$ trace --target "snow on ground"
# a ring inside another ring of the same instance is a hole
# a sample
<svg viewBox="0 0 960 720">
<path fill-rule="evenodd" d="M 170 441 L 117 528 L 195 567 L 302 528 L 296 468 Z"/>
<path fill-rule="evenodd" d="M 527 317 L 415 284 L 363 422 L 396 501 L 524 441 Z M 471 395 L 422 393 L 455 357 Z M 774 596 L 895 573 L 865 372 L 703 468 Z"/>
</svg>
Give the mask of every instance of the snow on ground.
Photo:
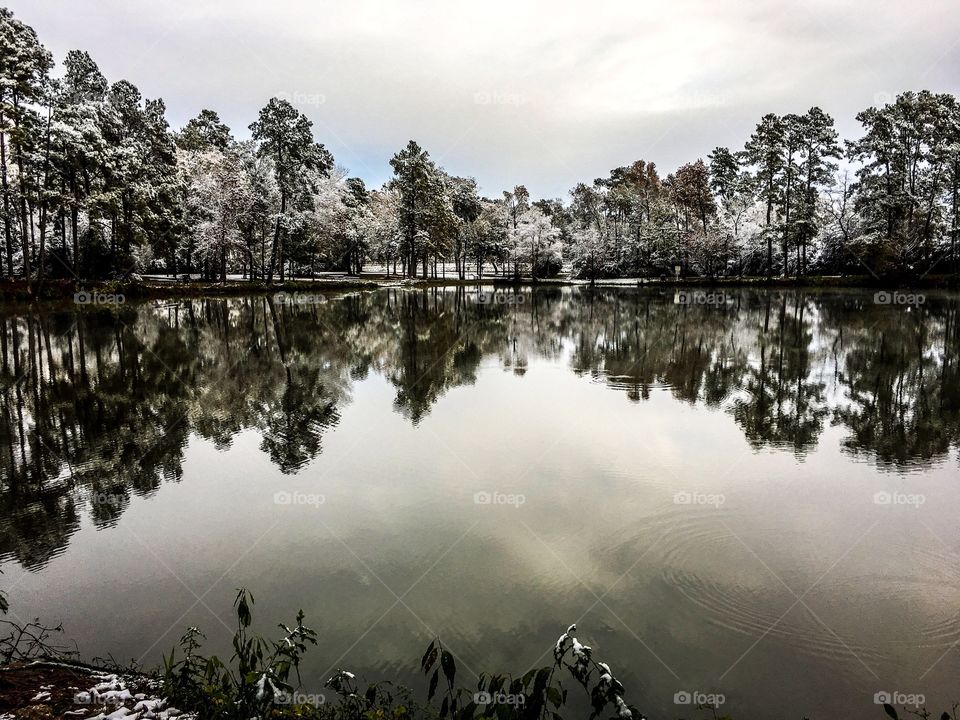
<svg viewBox="0 0 960 720">
<path fill-rule="evenodd" d="M 161 695 L 161 684 L 158 680 L 135 674 L 117 674 L 66 663 L 40 661 L 5 667 L 0 676 L 0 694 L 4 698 L 0 705 L 0 720 L 12 720 L 23 717 L 71 720 L 199 720 L 195 714 L 183 712 L 169 704 Z"/>
<path fill-rule="evenodd" d="M 149 691 L 132 693 L 127 686 L 127 680 L 120 675 L 95 672 L 94 676 L 101 681 L 92 687 L 74 694 L 74 703 L 81 707 L 63 715 L 86 720 L 144 720 L 152 719 L 167 720 L 171 718 L 192 719 L 197 717 L 169 706 L 165 700 L 149 690 L 157 690 L 159 683 L 147 680 L 141 683 Z"/>
</svg>

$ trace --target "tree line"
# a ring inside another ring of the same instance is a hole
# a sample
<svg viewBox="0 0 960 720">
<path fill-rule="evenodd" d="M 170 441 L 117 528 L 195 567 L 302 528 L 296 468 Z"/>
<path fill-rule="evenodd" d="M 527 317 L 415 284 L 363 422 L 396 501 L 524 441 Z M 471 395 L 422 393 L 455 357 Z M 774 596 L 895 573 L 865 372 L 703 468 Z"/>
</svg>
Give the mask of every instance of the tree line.
<svg viewBox="0 0 960 720">
<path fill-rule="evenodd" d="M 268 282 L 332 271 L 356 274 L 371 270 L 410 277 L 437 277 L 450 271 L 461 279 L 488 276 L 544 278 L 567 268 L 577 277 L 703 276 L 857 274 L 918 276 L 957 271 L 958 197 L 960 190 L 960 108 L 954 95 L 906 91 L 891 102 L 859 112 L 862 138 L 841 142 L 832 117 L 817 106 L 802 114 L 765 114 L 739 150 L 723 147 L 662 177 L 653 161 L 639 160 L 572 189 L 568 199 L 534 199 L 522 184 L 493 198 L 481 196 L 475 179 L 448 174 L 413 140 L 391 158 L 392 179 L 376 190 L 337 166 L 331 152 L 315 139 L 311 121 L 290 102 L 273 97 L 249 126 L 249 139 L 238 140 L 213 110 L 205 109 L 179 129 L 169 127 L 162 99 L 146 99 L 129 80 L 108 81 L 87 51 L 70 50 L 59 69 L 33 29 L 0 7 L 0 220 L 3 226 L 2 273 L 40 283 L 48 278 L 125 279 L 142 272 L 225 280 L 230 275 Z"/>
</svg>

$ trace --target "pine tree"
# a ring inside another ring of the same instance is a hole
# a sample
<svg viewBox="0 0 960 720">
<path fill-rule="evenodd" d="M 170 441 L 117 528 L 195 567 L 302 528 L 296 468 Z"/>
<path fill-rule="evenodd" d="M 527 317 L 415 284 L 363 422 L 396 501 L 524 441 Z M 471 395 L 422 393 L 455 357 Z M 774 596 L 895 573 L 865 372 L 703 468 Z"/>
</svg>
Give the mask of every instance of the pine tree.
<svg viewBox="0 0 960 720">
<path fill-rule="evenodd" d="M 766 273 L 770 276 L 773 272 L 773 218 L 774 208 L 782 201 L 785 170 L 783 158 L 783 149 L 785 141 L 785 129 L 783 120 L 775 114 L 767 114 L 762 119 L 746 144 L 743 153 L 744 162 L 756 168 L 756 180 L 759 198 L 764 201 L 766 209 L 766 222 L 764 231 L 767 243 Z"/>
<path fill-rule="evenodd" d="M 53 64 L 52 56 L 42 45 L 33 29 L 16 19 L 11 11 L 0 7 L 0 191 L 2 195 L 5 251 L 9 274 L 13 276 L 13 257 L 18 229 L 24 277 L 30 278 L 33 233 L 32 214 L 39 189 L 30 187 L 28 168 L 31 139 L 29 132 L 40 124 L 32 105 L 41 103 L 48 88 L 49 72 Z M 17 188 L 10 187 L 10 164 L 17 169 Z M 19 229 L 15 227 L 17 205 L 19 210 Z"/>
<path fill-rule="evenodd" d="M 813 107 L 799 120 L 799 133 L 803 159 L 800 166 L 800 176 L 804 186 L 797 218 L 799 242 L 798 275 L 806 274 L 808 261 L 807 257 L 808 245 L 818 233 L 817 208 L 820 188 L 830 182 L 838 166 L 829 160 L 842 158 L 842 152 L 832 118 L 818 107 Z"/>
<path fill-rule="evenodd" d="M 177 136 L 176 143 L 181 149 L 202 151 L 211 149 L 226 150 L 233 140 L 229 127 L 222 122 L 219 116 L 215 111 L 208 109 L 202 109 L 197 117 L 190 119 Z"/>
<path fill-rule="evenodd" d="M 108 87 L 107 81 L 90 55 L 84 51 L 72 50 L 67 53 L 63 64 L 65 69 L 58 98 L 53 143 L 56 150 L 56 163 L 63 188 L 63 201 L 61 227 L 66 247 L 67 221 L 65 215 L 69 215 L 70 240 L 69 273 L 78 278 L 84 271 L 81 255 L 80 232 L 80 216 L 89 212 L 90 196 L 97 191 L 102 174 L 99 164 L 107 152 L 102 126 L 103 105 Z M 62 252 L 65 262 L 68 253 Z"/>
<path fill-rule="evenodd" d="M 273 274 L 278 267 L 281 282 L 284 278 L 284 243 L 289 203 L 309 189 L 310 173 L 315 171 L 325 176 L 333 166 L 332 156 L 323 146 L 313 141 L 311 121 L 286 100 L 272 98 L 260 112 L 259 119 L 250 126 L 253 138 L 260 143 L 259 152 L 272 160 L 277 184 L 280 194 L 280 208 L 276 218 L 273 240 L 267 274 L 267 282 L 272 281 Z"/>
<path fill-rule="evenodd" d="M 402 253 L 406 275 L 410 277 L 416 276 L 418 259 L 422 260 L 423 274 L 426 278 L 427 250 L 426 246 L 431 219 L 431 195 L 438 186 L 438 172 L 427 151 L 420 147 L 414 140 L 410 140 L 405 148 L 393 156 L 390 163 L 395 175 L 389 184 L 399 192 L 398 220 L 403 237 Z"/>
</svg>

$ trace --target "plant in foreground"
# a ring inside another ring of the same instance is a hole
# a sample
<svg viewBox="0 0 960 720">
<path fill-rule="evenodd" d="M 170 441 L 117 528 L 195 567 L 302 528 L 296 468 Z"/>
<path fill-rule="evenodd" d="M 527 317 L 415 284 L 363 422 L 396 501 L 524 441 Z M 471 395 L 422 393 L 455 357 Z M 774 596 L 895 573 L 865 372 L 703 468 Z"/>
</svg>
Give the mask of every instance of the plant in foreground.
<svg viewBox="0 0 960 720">
<path fill-rule="evenodd" d="M 284 634 L 279 640 L 270 641 L 251 633 L 253 595 L 240 588 L 234 603 L 237 619 L 237 629 L 233 638 L 233 653 L 229 665 L 216 656 L 204 657 L 198 651 L 205 637 L 199 629 L 191 626 L 179 642 L 184 656 L 178 660 L 175 648 L 163 661 L 164 688 L 168 696 L 196 711 L 204 718 L 244 719 L 272 717 L 275 705 L 287 704 L 291 692 L 300 685 L 299 664 L 309 644 L 316 644 L 316 632 L 303 625 L 303 611 L 298 612 L 295 626 L 278 625 Z M 291 683 L 292 675 L 296 676 L 296 685 Z"/>
<path fill-rule="evenodd" d="M 279 720 L 296 717 L 317 720 L 518 720 L 562 720 L 569 693 L 560 680 L 570 678 L 585 691 L 591 707 L 590 720 L 646 720 L 639 710 L 624 700 L 624 688 L 607 664 L 594 659 L 592 649 L 579 641 L 573 624 L 555 641 L 553 665 L 533 669 L 517 678 L 507 674 L 479 675 L 475 690 L 457 685 L 457 664 L 453 653 L 437 639 L 429 644 L 420 663 L 428 685 L 426 707 L 412 702 L 408 689 L 395 689 L 389 681 L 362 686 L 353 673 L 339 668 L 325 684 L 337 697 L 332 703 L 322 696 L 301 694 L 300 663 L 309 645 L 318 643 L 316 633 L 303 624 L 303 611 L 298 612 L 295 626 L 279 625 L 283 633 L 279 640 L 267 640 L 250 632 L 254 599 L 246 590 L 240 589 L 234 602 L 238 625 L 233 640 L 233 654 L 228 662 L 199 652 L 204 636 L 196 627 L 190 627 L 180 640 L 180 658 L 175 650 L 164 658 L 163 677 L 165 694 L 177 706 L 197 713 L 204 720 Z M 935 716 L 923 708 L 909 711 L 912 715 L 927 720 Z M 939 720 L 958 720 L 956 704 L 950 713 L 943 712 Z M 886 715 L 898 720 L 897 709 L 885 703 Z M 707 708 L 717 717 L 716 708 Z"/>
<path fill-rule="evenodd" d="M 301 694 L 300 662 L 309 645 L 317 643 L 316 633 L 303 624 L 304 615 L 301 610 L 293 627 L 281 624 L 282 637 L 269 641 L 251 632 L 253 596 L 241 588 L 234 602 L 238 625 L 233 640 L 233 654 L 228 662 L 199 653 L 205 635 L 193 626 L 180 639 L 179 647 L 163 658 L 164 691 L 170 700 L 206 719 L 239 720 L 300 717 L 327 720 L 399 720 L 416 717 L 462 720 L 559 720 L 568 696 L 558 677 L 569 675 L 588 693 L 593 710 L 590 717 L 596 718 L 609 709 L 618 720 L 642 720 L 643 716 L 623 699 L 624 688 L 605 663 L 593 661 L 591 648 L 580 643 L 573 634 L 576 629 L 572 624 L 554 646 L 554 665 L 531 670 L 520 677 L 482 674 L 474 690 L 456 685 L 457 668 L 453 654 L 437 640 L 431 642 L 421 660 L 421 668 L 428 677 L 427 707 L 414 704 L 405 689 L 395 690 L 389 682 L 369 684 L 363 690 L 353 674 L 340 668 L 325 684 L 336 694 L 336 702 L 327 702 L 323 696 Z M 442 676 L 443 684 L 439 709 L 428 705 L 437 695 Z"/>
<path fill-rule="evenodd" d="M 617 718 L 643 720 L 644 716 L 634 707 L 624 702 L 624 686 L 614 677 L 608 664 L 593 660 L 591 648 L 580 643 L 574 635 L 577 626 L 572 625 L 558 639 L 554 648 L 554 665 L 531 670 L 519 677 L 481 674 L 478 678 L 476 693 L 455 686 L 456 666 L 454 656 L 437 641 L 431 643 L 421 661 L 423 672 L 429 676 L 428 701 L 434 698 L 442 672 L 445 686 L 439 711 L 440 719 L 449 717 L 455 720 L 477 720 L 489 718 L 517 720 L 547 718 L 559 720 L 568 696 L 556 673 L 564 670 L 588 693 L 592 708 L 591 719 L 600 717 L 607 709 Z M 439 659 L 439 666 L 430 673 Z"/>
</svg>

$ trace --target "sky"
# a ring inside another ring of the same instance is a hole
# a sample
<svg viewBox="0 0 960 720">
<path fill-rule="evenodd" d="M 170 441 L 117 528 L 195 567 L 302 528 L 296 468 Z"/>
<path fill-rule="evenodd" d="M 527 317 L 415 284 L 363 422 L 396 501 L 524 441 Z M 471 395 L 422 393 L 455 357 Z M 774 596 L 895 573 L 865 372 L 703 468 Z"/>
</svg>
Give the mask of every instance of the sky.
<svg viewBox="0 0 960 720">
<path fill-rule="evenodd" d="M 521 183 L 536 197 L 565 197 L 571 187 L 639 159 L 655 162 L 663 175 L 721 145 L 740 148 L 763 113 L 803 112 L 816 104 L 835 117 L 842 138 L 859 136 L 856 113 L 908 89 L 960 93 L 960 3 L 955 0 L 677 0 L 511 1 L 463 2 L 456 0 L 164 0 L 7 0 L 7 6 L 35 30 L 59 63 L 68 49 L 87 49 L 110 81 L 128 79 L 147 97 L 165 100 L 171 125 L 177 128 L 205 107 L 216 110 L 238 138 L 249 137 L 248 126 L 271 96 L 288 98 L 313 121 L 315 135 L 351 173 L 376 188 L 390 177 L 389 157 L 414 138 L 450 173 L 475 177 L 488 197 Z"/>
</svg>

